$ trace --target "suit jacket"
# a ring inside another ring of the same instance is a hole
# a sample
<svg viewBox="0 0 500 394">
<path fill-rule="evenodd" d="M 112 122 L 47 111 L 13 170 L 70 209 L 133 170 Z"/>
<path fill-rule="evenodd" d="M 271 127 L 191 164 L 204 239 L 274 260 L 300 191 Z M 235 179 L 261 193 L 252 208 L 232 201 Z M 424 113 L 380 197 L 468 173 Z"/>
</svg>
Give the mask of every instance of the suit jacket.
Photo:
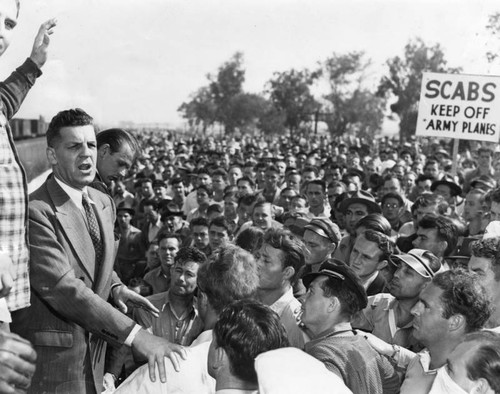
<svg viewBox="0 0 500 394">
<path fill-rule="evenodd" d="M 104 341 L 117 345 L 122 345 L 136 323 L 108 303 L 111 285 L 119 280 L 113 270 L 113 266 L 117 244 L 113 229 L 115 210 L 111 197 L 88 187 L 89 196 L 95 203 L 95 212 L 101 231 L 104 248 L 104 256 L 100 266 L 96 266 L 95 251 L 82 213 L 51 175 L 42 186 L 30 196 L 29 219 L 31 306 L 14 314 L 12 329 L 32 342 L 38 354 L 37 366 L 30 390 L 34 393 L 101 393 L 106 345 Z"/>
<path fill-rule="evenodd" d="M 366 290 L 367 296 L 370 296 L 386 292 L 387 281 L 381 273 L 379 271 L 374 281 L 370 284 Z"/>
</svg>

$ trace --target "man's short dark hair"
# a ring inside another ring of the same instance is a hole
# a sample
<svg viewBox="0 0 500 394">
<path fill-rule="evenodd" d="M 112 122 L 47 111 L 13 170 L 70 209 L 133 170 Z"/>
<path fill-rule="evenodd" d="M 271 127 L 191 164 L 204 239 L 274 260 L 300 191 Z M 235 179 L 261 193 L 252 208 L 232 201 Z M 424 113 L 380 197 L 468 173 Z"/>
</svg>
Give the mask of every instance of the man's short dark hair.
<svg viewBox="0 0 500 394">
<path fill-rule="evenodd" d="M 207 261 L 206 255 L 198 249 L 194 247 L 186 246 L 188 247 L 183 247 L 179 249 L 174 259 L 174 264 L 184 264 L 188 262 L 192 262 L 197 263 L 201 265 Z"/>
<path fill-rule="evenodd" d="M 381 214 L 377 213 L 372 213 L 362 218 L 357 222 L 355 226 L 355 230 L 363 226 L 366 230 L 372 230 L 386 235 L 390 237 L 392 230 L 391 226 L 387 219 Z"/>
<path fill-rule="evenodd" d="M 223 349 L 227 355 L 230 365 L 230 370 L 233 375 L 245 382 L 257 385 L 257 376 L 254 366 L 255 359 L 258 355 L 267 351 L 289 346 L 287 335 L 278 315 L 268 307 L 255 300 L 241 300 L 233 303 L 225 308 L 220 315 L 218 320 L 214 327 L 213 333 L 216 346 Z"/>
<path fill-rule="evenodd" d="M 224 217 L 225 216 L 217 216 L 209 223 L 209 227 L 213 226 L 222 227 L 229 233 L 227 234 L 231 234 L 231 232 L 230 227 L 227 221 Z"/>
<path fill-rule="evenodd" d="M 395 252 L 396 246 L 389 236 L 386 235 L 377 231 L 370 230 L 366 230 L 363 234 L 367 241 L 376 243 L 379 249 L 382 253 L 378 261 L 389 260 L 390 256 Z"/>
<path fill-rule="evenodd" d="M 268 244 L 272 247 L 280 250 L 283 252 L 284 256 L 282 263 L 284 268 L 291 266 L 295 272 L 290 281 L 293 285 L 296 281 L 302 268 L 305 264 L 305 250 L 303 242 L 289 230 L 281 228 L 270 228 L 265 233 L 263 242 Z"/>
<path fill-rule="evenodd" d="M 255 183 L 251 178 L 247 176 L 243 176 L 237 180 L 236 185 L 240 184 L 239 183 L 239 182 L 243 181 L 248 182 L 252 189 L 255 187 Z"/>
<path fill-rule="evenodd" d="M 153 210 L 158 211 L 159 207 L 158 202 L 154 199 L 147 199 L 143 201 L 142 204 L 143 207 L 148 206 L 152 206 Z"/>
<path fill-rule="evenodd" d="M 46 134 L 47 145 L 50 147 L 54 147 L 60 137 L 60 130 L 65 127 L 81 126 L 94 125 L 93 118 L 89 115 L 83 110 L 79 108 L 75 108 L 59 112 L 58 114 L 54 116 L 49 124 Z"/>
<path fill-rule="evenodd" d="M 433 193 L 425 192 L 416 198 L 411 208 L 411 212 L 414 213 L 419 208 L 424 208 L 436 205 L 436 212 L 440 215 L 445 215 L 448 211 L 449 205 L 446 201 L 443 196 Z"/>
<path fill-rule="evenodd" d="M 404 202 L 402 197 L 399 193 L 393 192 L 389 192 L 384 195 L 381 200 L 381 205 L 383 206 L 387 200 L 391 198 L 397 200 L 399 204 L 399 207 L 403 207 L 404 206 Z"/>
<path fill-rule="evenodd" d="M 126 131 L 122 129 L 118 128 L 112 128 L 99 132 L 96 137 L 97 141 L 97 146 L 98 148 L 105 144 L 109 145 L 112 153 L 118 152 L 122 149 L 125 144 L 129 144 L 128 145 L 134 153 L 134 160 L 139 152 L 139 147 L 138 143 L 136 139 L 133 135 Z"/>
<path fill-rule="evenodd" d="M 208 262 L 199 268 L 197 280 L 199 289 L 207 296 L 208 301 L 213 309 L 219 314 L 225 306 L 237 300 L 253 298 L 258 287 L 259 283 L 259 278 L 258 267 L 254 257 L 250 253 L 235 245 L 229 244 L 225 244 L 213 252 Z"/>
<path fill-rule="evenodd" d="M 444 252 L 444 256 L 448 256 L 455 248 L 457 244 L 458 240 L 458 230 L 452 220 L 446 217 L 434 215 L 435 214 L 427 214 L 418 222 L 417 226 L 424 229 L 437 229 L 437 238 L 441 241 L 447 241 L 447 247 Z"/>
<path fill-rule="evenodd" d="M 306 190 L 307 192 L 308 187 L 311 185 L 316 185 L 320 186 L 322 191 L 325 192 L 326 190 L 326 184 L 323 180 L 319 179 L 315 179 L 313 180 L 312 180 L 307 183 Z"/>
<path fill-rule="evenodd" d="M 222 168 L 218 168 L 214 170 L 211 175 L 212 177 L 216 176 L 220 176 L 225 180 L 227 180 L 227 176 L 228 176 L 227 172 Z"/>
<path fill-rule="evenodd" d="M 158 245 L 159 245 L 162 240 L 167 239 L 177 239 L 180 246 L 182 243 L 182 239 L 180 235 L 166 231 L 160 231 L 156 238 L 156 241 Z"/>
<path fill-rule="evenodd" d="M 443 290 L 440 298 L 443 306 L 443 318 L 448 319 L 453 316 L 459 314 L 465 318 L 466 328 L 466 333 L 477 331 L 484 327 L 492 312 L 492 305 L 486 291 L 480 282 L 477 274 L 465 270 L 461 268 L 438 273 L 432 280 L 433 285 Z"/>
<path fill-rule="evenodd" d="M 495 274 L 495 280 L 500 283 L 500 237 L 493 237 L 476 241 L 471 244 L 471 248 L 472 256 L 483 258 L 491 259 L 491 266 L 492 270 Z"/>
<path fill-rule="evenodd" d="M 199 217 L 191 220 L 190 224 L 190 228 L 193 229 L 195 225 L 196 226 L 203 226 L 208 228 L 209 227 L 209 223 L 207 219 L 203 217 Z"/>
<path fill-rule="evenodd" d="M 307 172 L 313 172 L 317 177 L 319 174 L 319 169 L 317 167 L 313 166 L 307 166 L 305 167 L 304 167 L 301 174 L 303 174 Z"/>
</svg>

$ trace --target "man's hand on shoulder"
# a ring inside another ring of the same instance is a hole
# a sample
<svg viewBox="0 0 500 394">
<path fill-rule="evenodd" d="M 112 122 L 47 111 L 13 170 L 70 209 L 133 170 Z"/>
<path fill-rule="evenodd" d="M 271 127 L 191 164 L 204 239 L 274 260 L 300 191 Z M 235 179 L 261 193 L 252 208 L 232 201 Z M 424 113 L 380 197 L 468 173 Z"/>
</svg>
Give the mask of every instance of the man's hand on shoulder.
<svg viewBox="0 0 500 394">
<path fill-rule="evenodd" d="M 57 22 L 55 18 L 53 18 L 45 22 L 41 25 L 37 34 L 35 38 L 30 58 L 41 70 L 47 59 L 47 54 L 48 48 L 50 41 L 50 36 L 53 32 L 53 28 L 56 26 Z"/>
<path fill-rule="evenodd" d="M 187 356 L 186 351 L 182 346 L 171 343 L 165 339 L 151 334 L 142 329 L 137 334 L 132 343 L 132 348 L 135 356 L 142 360 L 148 360 L 149 373 L 151 381 L 156 381 L 156 376 L 155 369 L 158 364 L 160 379 L 162 383 L 166 382 L 165 356 L 169 358 L 175 370 L 179 372 L 181 360 L 185 360 Z"/>
</svg>

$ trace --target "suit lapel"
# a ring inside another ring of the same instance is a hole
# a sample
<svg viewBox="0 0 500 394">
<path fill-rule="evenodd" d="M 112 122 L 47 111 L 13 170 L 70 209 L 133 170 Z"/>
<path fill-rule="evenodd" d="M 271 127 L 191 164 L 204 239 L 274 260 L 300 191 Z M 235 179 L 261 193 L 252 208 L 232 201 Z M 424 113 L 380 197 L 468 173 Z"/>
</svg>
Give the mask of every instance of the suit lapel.
<svg viewBox="0 0 500 394">
<path fill-rule="evenodd" d="M 75 257 L 79 259 L 92 281 L 95 281 L 95 252 L 93 247 L 89 247 L 92 243 L 84 218 L 80 211 L 70 198 L 58 184 L 52 176 L 47 182 L 47 188 L 56 209 L 56 216 L 61 226 L 62 230 L 66 235 L 69 242 L 75 251 Z"/>
</svg>

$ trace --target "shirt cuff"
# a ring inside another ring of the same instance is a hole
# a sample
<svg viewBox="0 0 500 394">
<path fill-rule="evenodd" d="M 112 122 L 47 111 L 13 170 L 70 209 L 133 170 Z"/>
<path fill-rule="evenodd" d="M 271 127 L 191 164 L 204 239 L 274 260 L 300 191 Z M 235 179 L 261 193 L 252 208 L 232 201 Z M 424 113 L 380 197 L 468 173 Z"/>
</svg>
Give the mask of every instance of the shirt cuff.
<svg viewBox="0 0 500 394">
<path fill-rule="evenodd" d="M 126 339 L 124 343 L 126 346 L 131 347 L 134 340 L 137 334 L 142 328 L 140 325 L 136 324 Z"/>
</svg>

